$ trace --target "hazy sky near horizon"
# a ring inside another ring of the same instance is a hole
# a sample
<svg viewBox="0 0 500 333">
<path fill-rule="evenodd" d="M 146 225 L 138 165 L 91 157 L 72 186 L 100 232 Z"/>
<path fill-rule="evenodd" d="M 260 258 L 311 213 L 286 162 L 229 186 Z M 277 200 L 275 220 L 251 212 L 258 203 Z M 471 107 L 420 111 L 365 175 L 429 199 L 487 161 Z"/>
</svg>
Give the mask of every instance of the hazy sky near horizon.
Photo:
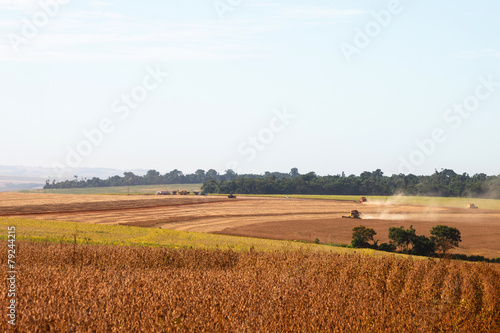
<svg viewBox="0 0 500 333">
<path fill-rule="evenodd" d="M 58 173 L 62 167 L 106 167 L 122 169 L 157 169 L 163 173 L 176 168 L 185 172 L 213 168 L 222 173 L 230 167 L 240 173 L 287 172 L 294 166 L 302 173 L 314 170 L 320 175 L 371 171 L 380 168 L 386 174 L 400 173 L 431 174 L 435 169 L 450 168 L 458 172 L 500 174 L 500 156 L 497 145 L 500 141 L 500 22 L 500 2 L 492 0 L 400 1 L 323 1 L 199 0 L 137 1 L 0 0 L 0 165 L 53 166 Z"/>
</svg>

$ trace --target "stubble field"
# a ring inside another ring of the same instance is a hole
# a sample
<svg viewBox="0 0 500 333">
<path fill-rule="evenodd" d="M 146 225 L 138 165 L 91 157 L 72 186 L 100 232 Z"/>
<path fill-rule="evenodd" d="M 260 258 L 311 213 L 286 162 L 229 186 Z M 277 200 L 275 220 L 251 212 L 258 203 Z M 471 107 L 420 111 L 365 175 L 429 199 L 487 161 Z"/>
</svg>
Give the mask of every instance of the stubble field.
<svg viewBox="0 0 500 333">
<path fill-rule="evenodd" d="M 496 257 L 500 254 L 499 236 L 500 211 L 421 206 L 374 200 L 362 204 L 351 201 L 246 197 L 231 199 L 221 196 L 127 196 L 28 194 L 4 193 L 0 195 L 0 226 L 16 225 L 16 301 L 16 331 L 43 332 L 390 332 L 498 332 L 500 328 L 500 265 L 410 257 L 369 250 L 356 250 L 275 240 L 280 239 L 345 243 L 350 241 L 352 227 L 361 224 L 375 229 L 381 241 L 387 241 L 387 229 L 392 226 L 414 226 L 419 234 L 427 234 L 432 225 L 443 224 L 459 227 L 463 241 L 458 252 Z M 7 308 L 5 302 L 0 311 L 0 331 L 12 329 L 7 322 Z M 361 210 L 364 220 L 341 219 L 352 209 Z M 2 274 L 7 275 L 7 256 L 1 256 L 0 263 Z M 1 288 L 0 295 L 7 301 L 7 288 Z M 260 239 L 227 235 L 255 236 L 269 239 Z M 1 240 L 0 245 L 7 249 L 7 241 Z"/>
<path fill-rule="evenodd" d="M 128 196 L 37 194 L 3 193 L 0 197 L 0 216 L 20 218 L 79 222 L 86 223 L 134 226 L 266 238 L 272 239 L 295 240 L 312 242 L 317 238 L 323 243 L 349 244 L 353 227 L 361 224 L 374 229 L 380 242 L 388 242 L 388 228 L 403 226 L 407 228 L 412 224 L 419 234 L 428 235 L 433 226 L 440 224 L 456 227 L 461 231 L 463 241 L 455 252 L 470 255 L 482 255 L 488 257 L 500 257 L 500 210 L 476 209 L 401 204 L 396 202 L 370 200 L 366 203 L 361 204 L 351 201 L 341 201 L 274 197 L 270 198 L 252 197 L 239 197 L 235 199 L 219 196 L 150 196 L 132 195 Z M 347 215 L 351 209 L 357 209 L 362 212 L 362 220 L 343 219 L 341 215 Z"/>
</svg>

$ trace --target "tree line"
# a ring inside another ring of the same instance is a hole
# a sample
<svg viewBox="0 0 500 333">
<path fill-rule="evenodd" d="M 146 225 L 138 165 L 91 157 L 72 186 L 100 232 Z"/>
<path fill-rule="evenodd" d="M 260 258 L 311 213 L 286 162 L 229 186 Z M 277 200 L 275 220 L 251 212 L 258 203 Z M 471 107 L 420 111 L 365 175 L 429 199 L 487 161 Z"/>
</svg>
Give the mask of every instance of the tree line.
<svg viewBox="0 0 500 333">
<path fill-rule="evenodd" d="M 230 180 L 234 179 L 238 176 L 231 170 L 226 171 L 226 173 L 222 175 L 213 169 L 206 171 L 202 169 L 198 169 L 194 173 L 185 175 L 182 171 L 175 169 L 162 175 L 158 170 L 151 169 L 142 176 L 136 175 L 132 172 L 124 172 L 123 176 L 116 175 L 105 179 L 101 179 L 97 177 L 89 178 L 79 178 L 75 174 L 74 179 L 57 182 L 54 180 L 46 180 L 45 189 L 70 188 L 83 188 L 100 187 L 123 186 L 146 185 L 179 184 L 197 184 L 204 183 L 210 180 Z"/>
<path fill-rule="evenodd" d="M 162 175 L 156 170 L 152 169 L 148 171 L 142 176 L 136 175 L 132 172 L 124 172 L 123 176 L 116 175 L 105 179 L 101 179 L 97 177 L 89 178 L 79 178 L 75 174 L 74 179 L 57 182 L 56 180 L 47 179 L 44 188 L 46 189 L 69 188 L 83 188 L 100 187 L 123 186 L 146 185 L 179 184 L 204 184 L 210 181 L 229 181 L 241 178 L 250 179 L 264 179 L 272 177 L 279 178 L 292 178 L 300 176 L 297 169 L 293 168 L 290 173 L 270 172 L 266 172 L 262 175 L 252 174 L 238 174 L 231 169 L 227 170 L 222 175 L 212 168 L 207 171 L 198 168 L 194 173 L 186 174 L 179 170 L 175 169 Z"/>
<path fill-rule="evenodd" d="M 101 179 L 97 177 L 79 179 L 76 175 L 74 179 L 59 182 L 47 180 L 44 188 L 48 189 L 59 188 L 77 188 L 142 185 L 180 184 L 190 184 L 203 183 L 202 190 L 206 193 L 270 194 L 305 194 L 328 195 L 392 195 L 396 194 L 453 197 L 484 197 L 500 199 L 500 176 L 489 176 L 483 173 L 471 175 L 466 173 L 458 174 L 450 169 L 436 170 L 432 175 L 424 176 L 397 174 L 386 177 L 380 169 L 371 172 L 365 171 L 358 176 L 352 174 L 348 176 L 343 173 L 339 175 L 318 176 L 315 172 L 300 174 L 297 168 L 292 168 L 289 173 L 269 172 L 260 175 L 254 174 L 238 174 L 231 170 L 226 170 L 224 174 L 220 174 L 214 169 L 207 170 L 199 169 L 193 173 L 185 175 L 182 171 L 175 169 L 164 174 L 152 169 L 142 176 L 136 175 L 131 172 L 125 172 L 123 176 L 114 176 L 107 179 Z"/>
<path fill-rule="evenodd" d="M 231 180 L 218 180 L 212 179 L 205 183 L 202 188 L 204 192 L 209 193 L 267 194 L 305 194 L 328 195 L 393 195 L 397 194 L 451 197 L 484 197 L 500 199 L 500 176 L 488 176 L 482 173 L 471 176 L 466 173 L 458 174 L 448 168 L 441 171 L 435 171 L 431 176 L 418 176 L 411 174 L 407 175 L 401 174 L 389 176 L 384 176 L 382 170 L 378 169 L 372 172 L 365 171 L 358 176 L 350 175 L 319 176 L 312 172 L 302 175 L 292 172 L 285 176 L 271 174 L 253 178 L 243 177 L 237 177 Z"/>
</svg>

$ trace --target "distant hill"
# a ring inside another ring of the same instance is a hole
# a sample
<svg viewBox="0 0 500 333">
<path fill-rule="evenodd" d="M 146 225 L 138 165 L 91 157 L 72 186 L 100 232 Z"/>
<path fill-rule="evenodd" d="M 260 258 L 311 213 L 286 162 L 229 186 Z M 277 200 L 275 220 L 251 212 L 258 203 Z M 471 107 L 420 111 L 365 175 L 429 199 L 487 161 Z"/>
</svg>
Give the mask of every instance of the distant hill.
<svg viewBox="0 0 500 333">
<path fill-rule="evenodd" d="M 54 170 L 52 168 L 44 167 L 20 166 L 10 166 L 0 165 L 0 192 L 36 189 L 40 189 L 44 186 L 47 179 L 59 181 L 63 181 L 69 179 L 73 179 L 75 174 L 80 178 L 84 177 L 89 178 L 97 177 L 103 179 L 114 176 L 123 174 L 124 170 L 121 170 L 109 168 L 81 168 L 69 170 L 64 176 L 56 175 Z M 127 170 L 139 175 L 145 174 L 148 170 L 135 169 L 137 170 Z"/>
<path fill-rule="evenodd" d="M 30 189 L 40 189 L 44 186 L 45 182 L 44 178 L 30 177 L 10 176 L 0 175 L 0 192 L 11 191 L 23 190 Z"/>
</svg>

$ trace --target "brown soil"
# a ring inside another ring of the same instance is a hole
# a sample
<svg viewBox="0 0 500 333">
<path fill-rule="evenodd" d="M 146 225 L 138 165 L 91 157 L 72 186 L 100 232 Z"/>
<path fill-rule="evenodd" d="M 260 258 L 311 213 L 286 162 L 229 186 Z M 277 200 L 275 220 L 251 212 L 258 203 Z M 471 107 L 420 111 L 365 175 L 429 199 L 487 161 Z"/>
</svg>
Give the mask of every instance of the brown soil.
<svg viewBox="0 0 500 333">
<path fill-rule="evenodd" d="M 177 230 L 205 232 L 276 239 L 300 240 L 313 242 L 317 237 L 322 243 L 350 243 L 352 228 L 358 225 L 374 228 L 377 233 L 375 238 L 382 242 L 387 242 L 388 228 L 403 226 L 408 229 L 412 224 L 418 234 L 429 235 L 430 228 L 439 224 L 456 227 L 461 231 L 463 242 L 455 252 L 493 257 L 500 257 L 500 210 L 476 210 L 453 208 L 374 203 L 362 204 L 349 201 L 240 197 L 236 199 L 214 196 L 203 197 L 195 196 L 121 196 L 95 195 L 69 195 L 0 193 L 0 216 L 107 224 L 117 224 L 146 227 L 159 227 Z M 362 212 L 362 220 L 342 219 L 341 215 L 347 215 L 352 208 Z"/>
</svg>

